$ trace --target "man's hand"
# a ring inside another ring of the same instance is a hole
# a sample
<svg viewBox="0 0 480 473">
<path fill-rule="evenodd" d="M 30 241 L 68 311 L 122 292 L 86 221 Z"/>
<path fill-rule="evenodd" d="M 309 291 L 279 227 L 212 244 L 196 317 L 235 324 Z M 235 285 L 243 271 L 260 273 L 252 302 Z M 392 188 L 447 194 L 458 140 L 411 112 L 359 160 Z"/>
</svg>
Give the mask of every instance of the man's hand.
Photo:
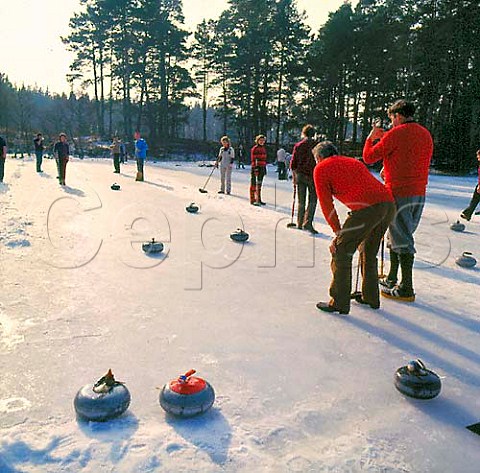
<svg viewBox="0 0 480 473">
<path fill-rule="evenodd" d="M 329 250 L 332 256 L 335 255 L 335 254 L 337 250 L 337 237 L 335 236 L 332 240 L 329 246 Z"/>
<path fill-rule="evenodd" d="M 374 125 L 372 129 L 367 138 L 373 141 L 378 140 L 382 138 L 385 132 L 384 131 L 381 127 L 378 127 Z"/>
<path fill-rule="evenodd" d="M 297 175 L 296 171 L 292 171 L 293 181 L 293 185 L 296 186 L 297 184 Z"/>
<path fill-rule="evenodd" d="M 385 181 L 385 172 L 383 166 L 382 169 L 380 171 L 380 176 L 383 181 Z"/>
</svg>

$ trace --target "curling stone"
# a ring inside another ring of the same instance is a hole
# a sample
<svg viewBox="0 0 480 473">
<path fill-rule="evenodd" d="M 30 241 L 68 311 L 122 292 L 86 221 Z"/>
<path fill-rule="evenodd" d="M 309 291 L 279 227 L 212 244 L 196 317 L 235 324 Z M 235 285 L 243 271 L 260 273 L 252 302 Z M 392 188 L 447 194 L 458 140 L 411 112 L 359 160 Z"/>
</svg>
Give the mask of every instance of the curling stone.
<svg viewBox="0 0 480 473">
<path fill-rule="evenodd" d="M 111 185 L 111 189 L 114 190 L 120 190 L 120 185 L 116 183 L 115 183 Z"/>
<path fill-rule="evenodd" d="M 153 237 L 151 241 L 147 243 L 143 243 L 142 246 L 143 251 L 148 254 L 153 254 L 160 253 L 163 251 L 164 247 L 163 243 L 160 242 L 156 242 L 154 238 Z"/>
<path fill-rule="evenodd" d="M 407 396 L 418 399 L 431 399 L 437 396 L 441 390 L 441 381 L 438 375 L 432 371 L 427 369 L 422 361 L 417 359 L 398 369 L 395 374 L 394 383 L 398 391 Z"/>
<path fill-rule="evenodd" d="M 467 268 L 472 268 L 476 265 L 477 261 L 476 260 L 473 256 L 471 252 L 463 252 L 461 256 L 456 259 L 456 264 L 462 267 Z"/>
<path fill-rule="evenodd" d="M 248 240 L 249 238 L 249 234 L 244 231 L 245 230 L 239 228 L 234 232 L 230 234 L 230 238 L 235 241 L 240 242 L 244 242 Z"/>
<path fill-rule="evenodd" d="M 213 405 L 215 398 L 215 394 L 211 385 L 206 381 L 200 378 L 192 376 L 196 371 L 192 369 L 185 374 L 165 385 L 160 394 L 159 401 L 162 408 L 167 412 L 176 416 L 183 417 L 191 417 L 207 411 Z"/>
<path fill-rule="evenodd" d="M 76 412 L 80 417 L 90 421 L 105 421 L 119 416 L 126 411 L 129 406 L 131 399 L 130 392 L 122 382 L 116 381 L 110 369 L 107 374 L 101 378 L 94 384 L 89 384 L 82 387 L 77 393 L 74 400 L 74 407 Z"/>
<path fill-rule="evenodd" d="M 195 203 L 191 203 L 190 205 L 186 207 L 186 211 L 189 213 L 197 213 L 199 209 L 199 208 Z"/>
<path fill-rule="evenodd" d="M 458 220 L 456 222 L 451 224 L 450 227 L 451 230 L 458 232 L 463 232 L 465 229 L 465 225 Z"/>
</svg>

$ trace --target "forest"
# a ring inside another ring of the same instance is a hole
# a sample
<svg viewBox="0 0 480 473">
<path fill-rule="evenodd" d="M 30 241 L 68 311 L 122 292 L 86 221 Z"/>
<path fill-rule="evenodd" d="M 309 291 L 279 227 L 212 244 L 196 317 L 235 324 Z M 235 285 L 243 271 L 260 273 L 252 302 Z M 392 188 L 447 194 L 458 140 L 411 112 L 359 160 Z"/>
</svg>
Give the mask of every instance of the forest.
<svg viewBox="0 0 480 473">
<path fill-rule="evenodd" d="M 344 153 L 359 156 L 365 139 L 374 121 L 380 119 L 387 125 L 387 108 L 397 98 L 407 98 L 417 106 L 416 120 L 431 131 L 435 144 L 433 164 L 438 170 L 464 173 L 475 166 L 475 150 L 480 147 L 480 3 L 476 0 L 361 0 L 353 5 L 348 1 L 329 15 L 328 21 L 316 32 L 310 29 L 295 0 L 229 0 L 227 7 L 216 20 L 204 19 L 192 33 L 185 27 L 182 0 L 81 0 L 81 9 L 70 19 L 69 32 L 62 40 L 75 57 L 67 78 L 71 86 L 70 94 L 59 95 L 22 85 L 12 85 L 5 74 L 0 74 L 0 133 L 6 137 L 10 147 L 30 148 L 34 132 L 40 131 L 50 137 L 63 130 L 73 137 L 95 137 L 99 140 L 109 140 L 114 133 L 128 141 L 135 129 L 141 129 L 154 152 L 161 154 L 173 146 L 181 147 L 186 141 L 201 146 L 217 141 L 223 133 L 231 136 L 235 144 L 242 143 L 249 147 L 257 133 L 266 134 L 271 149 L 290 145 L 298 139 L 301 126 L 312 123 L 321 135 L 335 142 Z"/>
</svg>

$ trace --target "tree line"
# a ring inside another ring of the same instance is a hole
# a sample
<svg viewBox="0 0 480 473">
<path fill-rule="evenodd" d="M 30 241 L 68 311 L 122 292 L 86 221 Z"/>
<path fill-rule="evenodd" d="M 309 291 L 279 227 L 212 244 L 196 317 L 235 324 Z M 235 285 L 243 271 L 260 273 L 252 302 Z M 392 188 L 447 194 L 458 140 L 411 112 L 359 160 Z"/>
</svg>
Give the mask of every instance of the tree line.
<svg viewBox="0 0 480 473">
<path fill-rule="evenodd" d="M 417 105 L 417 120 L 431 130 L 435 140 L 434 164 L 441 169 L 463 173 L 474 165 L 476 149 L 480 147 L 480 10 L 479 0 L 361 0 L 354 5 L 346 0 L 318 31 L 311 31 L 295 0 L 230 0 L 217 20 L 203 20 L 191 35 L 185 25 L 182 0 L 81 0 L 82 9 L 70 19 L 70 32 L 62 41 L 76 55 L 69 76 L 72 85 L 84 91 L 62 99 L 74 133 L 84 132 L 80 122 L 85 116 L 88 133 L 106 137 L 115 132 L 127 137 L 136 129 L 144 130 L 152 147 L 160 149 L 179 138 L 194 138 L 207 141 L 226 133 L 248 146 L 256 134 L 266 134 L 271 145 L 288 144 L 297 138 L 303 124 L 312 123 L 320 133 L 337 143 L 344 152 L 358 155 L 374 120 L 381 119 L 387 122 L 386 109 L 397 98 L 407 98 Z M 27 107 L 14 109 L 17 128 L 21 130 Z M 2 102 L 5 88 L 0 79 L 0 127 L 5 126 Z M 15 89 L 16 100 L 32 91 Z"/>
</svg>

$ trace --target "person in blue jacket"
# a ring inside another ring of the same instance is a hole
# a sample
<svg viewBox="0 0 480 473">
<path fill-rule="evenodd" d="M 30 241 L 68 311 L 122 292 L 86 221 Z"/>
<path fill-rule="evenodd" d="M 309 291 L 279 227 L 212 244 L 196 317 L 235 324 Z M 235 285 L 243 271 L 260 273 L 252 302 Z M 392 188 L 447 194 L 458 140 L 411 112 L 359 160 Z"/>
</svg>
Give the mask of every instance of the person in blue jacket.
<svg viewBox="0 0 480 473">
<path fill-rule="evenodd" d="M 135 156 L 137 164 L 137 170 L 136 181 L 144 181 L 144 164 L 147 154 L 148 146 L 145 140 L 141 136 L 140 131 L 136 131 L 134 135 L 135 141 Z"/>
</svg>

